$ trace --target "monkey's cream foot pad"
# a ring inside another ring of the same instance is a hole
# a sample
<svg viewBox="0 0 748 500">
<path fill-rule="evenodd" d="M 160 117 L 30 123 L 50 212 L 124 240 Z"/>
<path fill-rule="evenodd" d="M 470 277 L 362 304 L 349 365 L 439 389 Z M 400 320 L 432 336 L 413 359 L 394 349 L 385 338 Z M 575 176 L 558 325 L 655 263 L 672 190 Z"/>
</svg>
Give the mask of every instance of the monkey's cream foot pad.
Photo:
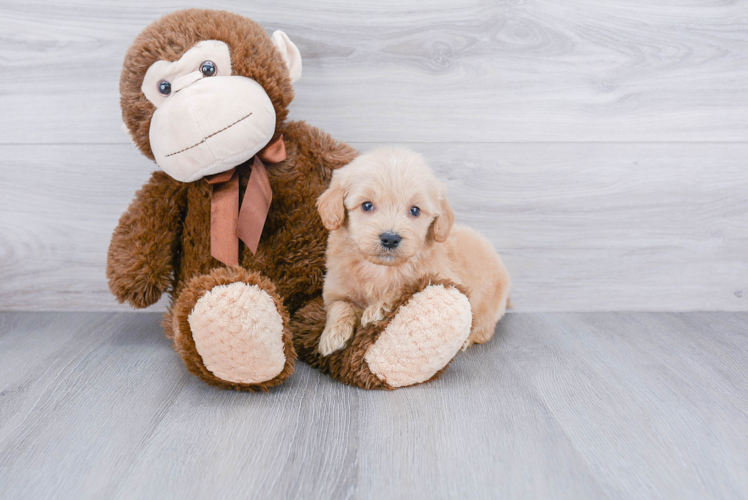
<svg viewBox="0 0 748 500">
<path fill-rule="evenodd" d="M 471 308 L 467 297 L 455 288 L 441 285 L 432 285 L 413 295 L 407 303 L 400 307 L 398 312 L 365 355 L 365 359 L 372 373 L 395 388 L 423 382 L 429 379 L 450 362 L 469 337 L 472 319 Z"/>
<path fill-rule="evenodd" d="M 198 300 L 188 318 L 196 348 L 208 370 L 221 379 L 239 383 L 261 383 L 272 379 L 280 374 L 286 362 L 282 338 L 283 332 L 283 321 L 271 297 L 257 286 L 244 283 L 234 283 L 214 287 Z"/>
</svg>

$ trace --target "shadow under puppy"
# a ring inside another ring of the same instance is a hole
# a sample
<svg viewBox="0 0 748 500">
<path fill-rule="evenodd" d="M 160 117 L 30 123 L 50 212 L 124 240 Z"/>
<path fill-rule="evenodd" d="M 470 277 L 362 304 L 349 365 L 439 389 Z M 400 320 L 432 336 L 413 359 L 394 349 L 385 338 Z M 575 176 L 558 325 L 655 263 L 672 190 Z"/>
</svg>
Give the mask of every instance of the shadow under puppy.
<svg viewBox="0 0 748 500">
<path fill-rule="evenodd" d="M 467 287 L 473 317 L 472 326 L 462 348 L 489 341 L 494 334 L 496 323 L 505 314 L 510 288 L 510 277 L 500 257 L 485 237 L 466 226 L 454 225 L 454 214 L 445 197 L 446 188 L 434 175 L 419 154 L 405 149 L 381 148 L 355 158 L 353 162 L 334 172 L 330 187 L 318 199 L 317 206 L 323 223 L 330 232 L 326 256 L 327 271 L 322 293 L 328 320 L 318 346 L 320 354 L 326 356 L 345 347 L 359 321 L 364 326 L 383 319 L 400 296 L 402 288 L 425 276 L 447 279 Z"/>
</svg>

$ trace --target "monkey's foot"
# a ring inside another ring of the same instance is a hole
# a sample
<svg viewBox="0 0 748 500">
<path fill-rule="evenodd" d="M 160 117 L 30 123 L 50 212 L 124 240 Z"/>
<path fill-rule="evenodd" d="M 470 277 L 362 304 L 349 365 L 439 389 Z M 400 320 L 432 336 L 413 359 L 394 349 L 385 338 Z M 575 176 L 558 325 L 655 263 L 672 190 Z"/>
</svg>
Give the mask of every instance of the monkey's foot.
<svg viewBox="0 0 748 500">
<path fill-rule="evenodd" d="M 379 379 L 392 387 L 401 387 L 416 384 L 429 380 L 447 365 L 457 353 L 466 341 L 470 333 L 472 318 L 470 303 L 465 295 L 452 286 L 430 285 L 411 296 L 405 304 L 401 305 L 396 314 L 377 338 L 375 343 L 366 351 L 365 360 L 371 372 Z"/>
<path fill-rule="evenodd" d="M 198 277 L 190 281 L 174 306 L 173 323 L 175 349 L 181 354 L 189 370 L 210 384 L 242 390 L 265 390 L 284 381 L 294 371 L 295 355 L 287 327 L 288 319 L 282 303 L 270 281 L 258 275 L 240 268 L 227 269 L 216 269 L 211 274 Z"/>
</svg>

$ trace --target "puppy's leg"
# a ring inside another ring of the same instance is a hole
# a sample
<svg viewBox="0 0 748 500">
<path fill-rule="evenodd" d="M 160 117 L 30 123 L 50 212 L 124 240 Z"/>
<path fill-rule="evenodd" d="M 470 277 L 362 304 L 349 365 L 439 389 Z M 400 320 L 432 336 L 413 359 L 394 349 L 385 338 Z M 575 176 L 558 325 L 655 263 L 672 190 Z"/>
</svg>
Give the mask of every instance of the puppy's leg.
<svg viewBox="0 0 748 500">
<path fill-rule="evenodd" d="M 325 328 L 320 338 L 318 349 L 319 353 L 325 356 L 344 348 L 348 340 L 352 337 L 359 315 L 359 309 L 349 302 L 345 301 L 336 301 L 331 303 L 327 310 L 327 319 Z"/>
<path fill-rule="evenodd" d="M 463 350 L 473 343 L 484 343 L 489 341 L 494 335 L 498 321 L 503 317 L 506 311 L 511 284 L 511 278 L 499 255 L 485 243 L 485 254 L 481 262 L 484 277 L 481 281 L 474 278 L 463 282 L 473 291 L 470 300 L 474 318 L 472 331 Z M 475 245 L 482 242 L 478 240 Z"/>
<path fill-rule="evenodd" d="M 399 294 L 395 293 L 386 297 L 382 300 L 376 303 L 371 305 L 364 310 L 361 319 L 361 326 L 365 327 L 375 322 L 383 320 L 388 313 L 392 311 L 395 301 L 399 298 Z"/>
<path fill-rule="evenodd" d="M 507 300 L 502 297 L 508 293 L 506 283 L 503 282 L 495 284 L 496 295 L 498 295 L 498 304 L 494 301 L 482 304 L 476 308 L 478 311 L 474 318 L 474 324 L 470 335 L 462 350 L 464 350 L 474 343 L 482 344 L 488 342 L 494 335 L 498 321 L 504 316 L 507 305 Z"/>
<path fill-rule="evenodd" d="M 470 304 L 473 316 L 473 321 L 470 336 L 463 346 L 463 350 L 474 343 L 483 343 L 489 341 L 495 333 L 497 323 L 505 313 L 511 286 L 511 278 L 501 258 L 486 237 L 467 226 L 454 225 L 447 245 L 452 245 L 449 271 L 457 275 L 456 281 L 465 286 L 470 292 Z"/>
</svg>

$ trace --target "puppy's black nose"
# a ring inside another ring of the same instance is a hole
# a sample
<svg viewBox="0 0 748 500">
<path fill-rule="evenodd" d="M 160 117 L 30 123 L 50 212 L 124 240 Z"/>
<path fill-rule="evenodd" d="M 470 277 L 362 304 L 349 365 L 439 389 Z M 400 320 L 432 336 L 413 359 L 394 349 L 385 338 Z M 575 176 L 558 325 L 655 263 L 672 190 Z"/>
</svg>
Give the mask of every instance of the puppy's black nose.
<svg viewBox="0 0 748 500">
<path fill-rule="evenodd" d="M 381 245 L 386 248 L 390 249 L 394 248 L 398 246 L 401 240 L 400 234 L 387 232 L 388 233 L 380 233 L 380 239 Z"/>
</svg>

